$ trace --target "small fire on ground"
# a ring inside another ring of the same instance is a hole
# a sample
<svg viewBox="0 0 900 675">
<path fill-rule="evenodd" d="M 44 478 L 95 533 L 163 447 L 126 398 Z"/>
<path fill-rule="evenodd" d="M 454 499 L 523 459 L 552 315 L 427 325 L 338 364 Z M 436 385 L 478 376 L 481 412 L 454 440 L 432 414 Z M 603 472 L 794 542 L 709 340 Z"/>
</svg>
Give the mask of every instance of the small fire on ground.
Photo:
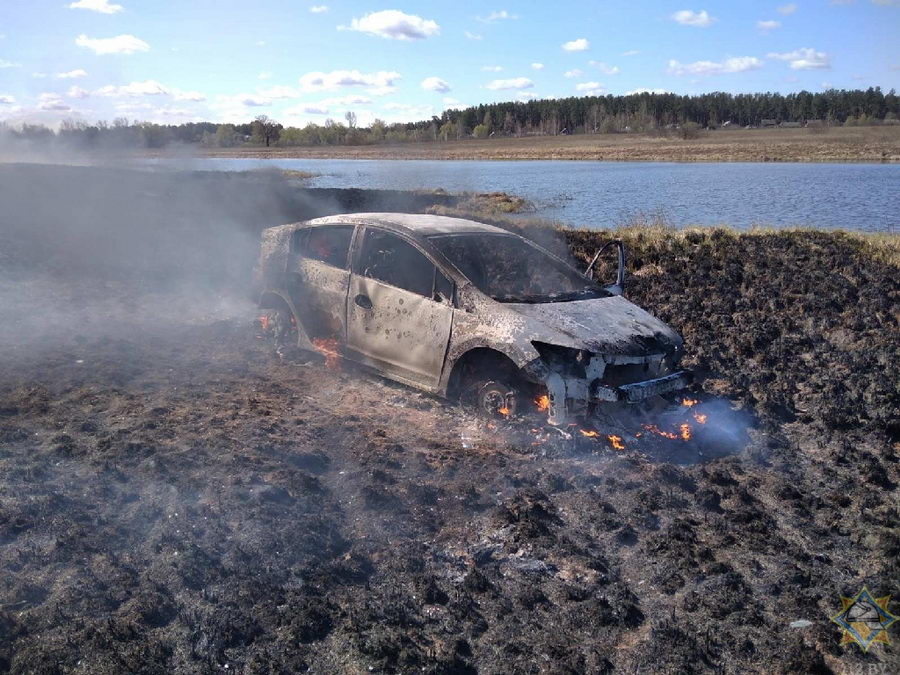
<svg viewBox="0 0 900 675">
<path fill-rule="evenodd" d="M 311 341 L 316 350 L 325 357 L 325 365 L 329 368 L 337 368 L 341 357 L 339 349 L 339 344 L 337 340 L 332 338 L 313 338 Z"/>
<path fill-rule="evenodd" d="M 683 421 L 670 430 L 661 428 L 657 425 L 648 423 L 641 425 L 643 429 L 653 435 L 675 441 L 690 441 L 694 436 L 695 430 L 691 421 Z M 570 425 L 571 432 L 584 438 L 600 441 L 606 441 L 613 450 L 622 451 L 626 448 L 623 436 L 614 434 L 605 434 L 595 429 L 581 428 L 577 425 Z M 557 434 L 548 433 L 546 429 L 534 428 L 530 430 L 535 438 L 533 445 L 540 445 L 558 434 L 564 437 L 571 438 L 571 434 L 565 430 L 553 427 Z M 699 399 L 684 398 L 681 402 L 682 407 L 688 409 L 691 419 L 698 425 L 705 425 L 708 420 L 708 415 L 694 411 L 690 409 L 699 404 Z M 534 403 L 538 412 L 548 412 L 550 400 L 548 395 L 542 395 L 535 398 Z M 641 438 L 645 432 L 638 432 L 633 435 L 635 440 Z"/>
</svg>

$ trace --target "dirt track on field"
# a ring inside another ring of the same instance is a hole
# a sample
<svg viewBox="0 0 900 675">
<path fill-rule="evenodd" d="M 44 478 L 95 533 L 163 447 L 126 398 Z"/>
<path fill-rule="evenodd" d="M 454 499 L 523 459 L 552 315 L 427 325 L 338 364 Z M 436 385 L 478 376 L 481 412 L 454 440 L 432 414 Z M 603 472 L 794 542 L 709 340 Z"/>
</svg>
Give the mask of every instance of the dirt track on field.
<svg viewBox="0 0 900 675">
<path fill-rule="evenodd" d="M 279 360 L 259 333 L 253 306 L 239 296 L 259 227 L 312 207 L 280 182 L 204 184 L 161 176 L 138 183 L 86 169 L 63 178 L 72 191 L 48 204 L 37 197 L 59 187 L 57 169 L 22 170 L 0 182 L 0 246 L 3 355 L 0 364 L 0 671 L 24 672 L 482 672 L 861 672 L 871 666 L 898 670 L 898 646 L 842 647 L 831 616 L 865 584 L 877 595 L 900 596 L 898 362 L 898 270 L 875 259 L 857 239 L 834 233 L 742 234 L 713 229 L 659 238 L 627 233 L 632 273 L 628 295 L 682 331 L 711 416 L 736 408 L 754 420 L 738 452 L 711 459 L 700 435 L 690 443 L 641 435 L 616 452 L 604 439 L 535 435 L 533 420 L 490 426 L 451 405 L 356 372 Z M 569 231 L 556 244 L 584 257 L 605 234 Z"/>
</svg>

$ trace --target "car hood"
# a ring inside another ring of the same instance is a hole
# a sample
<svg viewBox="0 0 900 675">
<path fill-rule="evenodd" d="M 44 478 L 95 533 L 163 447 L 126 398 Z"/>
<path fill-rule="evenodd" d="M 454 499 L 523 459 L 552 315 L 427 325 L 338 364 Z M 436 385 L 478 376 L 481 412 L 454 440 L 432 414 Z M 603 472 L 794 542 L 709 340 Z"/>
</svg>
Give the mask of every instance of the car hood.
<svg viewBox="0 0 900 675">
<path fill-rule="evenodd" d="M 528 330 L 532 340 L 586 349 L 594 353 L 634 356 L 644 356 L 652 354 L 667 354 L 680 349 L 683 342 L 681 337 L 669 326 L 636 305 L 619 296 L 558 303 L 507 303 L 503 306 L 528 319 Z"/>
</svg>

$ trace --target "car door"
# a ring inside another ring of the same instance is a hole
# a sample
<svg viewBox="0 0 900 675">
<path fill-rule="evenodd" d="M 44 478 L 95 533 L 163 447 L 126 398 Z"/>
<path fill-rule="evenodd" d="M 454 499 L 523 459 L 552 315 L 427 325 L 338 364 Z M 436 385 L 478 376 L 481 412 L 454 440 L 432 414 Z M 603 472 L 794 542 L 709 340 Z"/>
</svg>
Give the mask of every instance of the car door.
<svg viewBox="0 0 900 675">
<path fill-rule="evenodd" d="M 348 348 L 356 353 L 355 357 L 397 379 L 435 390 L 439 383 L 453 320 L 453 284 L 421 250 L 410 241 L 394 233 L 368 226 L 363 233 L 360 250 L 351 275 L 347 307 Z"/>
<path fill-rule="evenodd" d="M 296 306 L 303 326 L 310 338 L 329 339 L 344 343 L 346 339 L 346 307 L 350 276 L 349 267 L 349 251 L 355 227 L 352 223 L 316 226 L 297 230 L 291 243 L 292 254 L 289 281 L 289 292 Z"/>
</svg>

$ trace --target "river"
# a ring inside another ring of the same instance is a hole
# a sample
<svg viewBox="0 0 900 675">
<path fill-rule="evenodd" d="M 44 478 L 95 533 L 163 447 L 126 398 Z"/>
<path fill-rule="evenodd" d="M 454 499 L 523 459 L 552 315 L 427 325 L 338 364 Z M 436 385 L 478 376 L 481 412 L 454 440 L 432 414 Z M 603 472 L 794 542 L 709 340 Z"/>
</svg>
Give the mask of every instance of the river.
<svg viewBox="0 0 900 675">
<path fill-rule="evenodd" d="M 803 226 L 874 231 L 900 231 L 900 164 L 724 163 L 664 163 L 572 161 L 447 161 L 292 159 L 239 159 L 207 158 L 149 160 L 155 166 L 177 165 L 186 168 L 238 171 L 265 168 L 293 169 L 319 174 L 309 182 L 312 187 L 395 189 L 419 189 L 442 188 L 450 192 L 471 191 L 485 192 L 502 191 L 522 196 L 537 205 L 535 216 L 578 226 L 604 227 L 622 223 L 640 214 L 661 218 L 675 226 L 724 224 L 740 228 L 763 226 Z"/>
</svg>

